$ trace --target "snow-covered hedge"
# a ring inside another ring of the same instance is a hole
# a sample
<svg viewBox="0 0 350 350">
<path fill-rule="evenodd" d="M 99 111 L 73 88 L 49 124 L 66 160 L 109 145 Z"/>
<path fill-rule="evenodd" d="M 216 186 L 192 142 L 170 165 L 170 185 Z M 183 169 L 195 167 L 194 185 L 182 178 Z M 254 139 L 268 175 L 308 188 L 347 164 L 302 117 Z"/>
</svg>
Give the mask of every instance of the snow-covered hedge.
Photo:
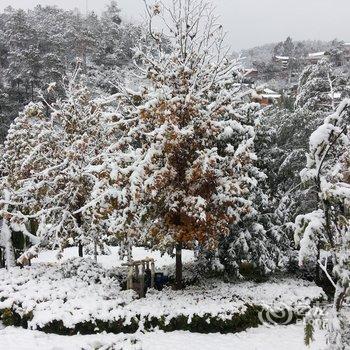
<svg viewBox="0 0 350 350">
<path fill-rule="evenodd" d="M 111 332 L 133 332 L 139 329 L 151 329 L 157 327 L 166 331 L 179 330 L 189 330 L 207 332 L 231 332 L 258 325 L 260 321 L 258 315 L 261 310 L 276 306 L 288 309 L 298 317 L 300 306 L 307 307 L 315 300 L 324 297 L 322 290 L 309 282 L 292 279 L 286 279 L 258 284 L 253 282 L 227 283 L 217 280 L 207 280 L 178 292 L 166 287 L 163 291 L 150 290 L 145 299 L 138 299 L 134 292 L 121 290 L 116 269 L 106 269 L 89 259 L 74 258 L 59 264 L 41 264 L 21 269 L 16 267 L 8 271 L 4 269 L 0 270 L 0 311 L 4 323 L 20 325 L 34 329 L 40 329 L 50 332 L 67 334 L 78 333 L 95 333 L 105 330 Z"/>
</svg>

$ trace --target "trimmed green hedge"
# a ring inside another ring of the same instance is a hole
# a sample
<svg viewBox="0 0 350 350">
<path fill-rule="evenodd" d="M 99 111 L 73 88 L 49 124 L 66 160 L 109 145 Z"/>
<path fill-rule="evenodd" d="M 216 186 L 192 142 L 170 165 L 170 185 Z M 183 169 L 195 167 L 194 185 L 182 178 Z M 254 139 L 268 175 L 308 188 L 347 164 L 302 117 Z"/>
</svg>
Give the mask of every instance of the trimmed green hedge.
<svg viewBox="0 0 350 350">
<path fill-rule="evenodd" d="M 158 318 L 153 317 L 141 319 L 139 315 L 134 317 L 129 324 L 126 324 L 124 319 L 108 322 L 98 320 L 89 322 L 79 323 L 72 329 L 65 327 L 62 321 L 54 321 L 38 329 L 46 333 L 53 333 L 61 335 L 90 334 L 95 334 L 105 331 L 109 333 L 135 333 L 142 322 L 146 331 L 151 331 L 156 328 L 168 332 L 181 330 L 199 333 L 231 333 L 240 332 L 252 327 L 257 327 L 262 324 L 259 319 L 259 313 L 263 311 L 261 306 L 246 305 L 247 307 L 246 312 L 242 314 L 240 313 L 233 314 L 230 318 L 224 319 L 208 314 L 201 316 L 197 315 L 193 315 L 190 321 L 188 316 L 184 315 L 180 315 L 171 319 L 167 324 L 165 321 L 165 316 Z M 1 320 L 5 326 L 19 326 L 24 328 L 28 328 L 28 322 L 32 317 L 31 313 L 22 317 L 10 309 L 0 310 Z M 283 324 L 284 319 L 275 321 Z M 292 323 L 296 321 L 297 317 L 293 317 Z"/>
</svg>

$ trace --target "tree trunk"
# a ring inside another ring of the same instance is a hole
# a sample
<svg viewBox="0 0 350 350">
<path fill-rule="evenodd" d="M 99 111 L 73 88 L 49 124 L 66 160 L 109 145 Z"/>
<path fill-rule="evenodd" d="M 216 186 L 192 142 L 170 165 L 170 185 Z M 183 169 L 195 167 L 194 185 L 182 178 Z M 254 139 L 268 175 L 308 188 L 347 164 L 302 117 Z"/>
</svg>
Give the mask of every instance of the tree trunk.
<svg viewBox="0 0 350 350">
<path fill-rule="evenodd" d="M 31 101 L 34 102 L 34 83 L 32 80 L 31 85 Z"/>
<path fill-rule="evenodd" d="M 329 203 L 325 200 L 323 200 L 323 208 L 325 216 L 326 225 L 325 229 L 329 240 L 329 242 L 332 248 L 334 248 L 334 244 L 331 227 L 331 223 L 329 207 Z"/>
<path fill-rule="evenodd" d="M 80 240 L 79 239 L 78 246 L 78 253 L 79 257 L 83 257 L 83 246 Z"/>
<path fill-rule="evenodd" d="M 97 240 L 95 237 L 94 242 L 94 259 L 96 263 L 97 261 L 97 252 L 98 254 L 97 249 Z"/>
<path fill-rule="evenodd" d="M 12 267 L 16 266 L 15 256 L 11 237 L 11 233 L 7 220 L 5 220 L 7 219 L 3 220 L 2 225 L 1 234 L 5 249 L 4 253 L 5 257 L 5 267 L 8 269 Z"/>
<path fill-rule="evenodd" d="M 18 80 L 17 83 L 17 90 L 18 100 L 18 104 L 22 103 L 21 102 L 20 93 L 20 84 Z"/>
<path fill-rule="evenodd" d="M 337 287 L 335 294 L 335 298 L 334 303 L 336 311 L 338 312 L 341 310 L 346 294 L 347 288 L 344 288 L 338 284 Z"/>
<path fill-rule="evenodd" d="M 320 286 L 321 282 L 321 270 L 320 266 L 318 262 L 320 259 L 320 254 L 321 252 L 320 241 L 317 245 L 317 259 L 315 271 L 315 279 L 316 285 Z"/>
<path fill-rule="evenodd" d="M 78 242 L 78 253 L 79 257 L 83 257 L 83 245 L 81 241 L 81 239 L 79 239 Z M 79 213 L 77 213 L 75 217 L 78 227 L 81 228 L 82 224 L 82 219 L 80 211 Z"/>
<path fill-rule="evenodd" d="M 4 253 L 5 257 L 5 265 L 7 269 L 16 266 L 15 254 L 14 252 L 11 231 L 7 218 L 3 218 L 2 223 L 0 234 L 0 240 L 3 244 L 5 249 Z M 9 203 L 10 199 L 10 194 L 8 190 L 4 190 L 3 192 L 4 200 L 5 200 L 4 211 L 7 212 L 9 207 L 8 201 Z"/>
<path fill-rule="evenodd" d="M 182 243 L 178 243 L 176 246 L 176 278 L 175 285 L 176 289 L 181 289 L 183 288 L 182 277 Z"/>
</svg>

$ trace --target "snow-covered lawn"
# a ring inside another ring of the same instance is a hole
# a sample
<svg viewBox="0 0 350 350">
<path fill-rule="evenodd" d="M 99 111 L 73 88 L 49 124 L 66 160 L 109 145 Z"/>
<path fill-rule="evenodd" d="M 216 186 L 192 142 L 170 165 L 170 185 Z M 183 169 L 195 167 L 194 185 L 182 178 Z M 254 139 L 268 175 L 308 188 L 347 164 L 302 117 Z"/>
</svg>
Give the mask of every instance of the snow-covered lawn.
<svg viewBox="0 0 350 350">
<path fill-rule="evenodd" d="M 308 306 L 310 302 L 323 296 L 322 290 L 311 283 L 291 278 L 272 280 L 265 283 L 244 282 L 228 283 L 213 279 L 203 281 L 182 291 L 173 291 L 169 287 L 160 292 L 151 290 L 145 299 L 138 299 L 132 291 L 122 291 L 118 277 L 123 270 L 118 255 L 118 247 L 111 247 L 112 255 L 100 256 L 98 265 L 89 257 L 83 259 L 77 258 L 77 248 L 69 248 L 64 251 L 63 260 L 57 261 L 57 252 L 47 251 L 40 254 L 31 267 L 0 270 L 0 310 L 11 309 L 20 315 L 31 315 L 28 326 L 34 329 L 43 327 L 53 321 L 61 321 L 66 328 L 73 329 L 77 324 L 87 322 L 95 324 L 96 320 L 110 322 L 121 320 L 126 324 L 131 324 L 136 317 L 140 319 L 139 330 L 144 327 L 143 322 L 152 318 L 161 319 L 167 324 L 177 317 L 185 316 L 189 323 L 193 317 L 213 317 L 223 320 L 229 319 L 234 315 L 244 314 L 249 306 L 266 308 L 276 306 L 288 307 L 293 313 L 300 306 Z M 172 350 L 213 350 L 229 349 L 242 350 L 297 350 L 307 349 L 303 343 L 303 326 L 299 324 L 286 326 L 263 326 L 238 333 L 225 335 L 217 333 L 203 334 L 180 331 L 164 333 L 159 330 L 143 333 L 139 331 L 133 334 L 106 334 L 62 336 L 26 329 L 11 327 L 0 329 L 0 350 L 71 350 L 114 349 L 129 350 L 163 350 L 168 348 Z M 149 256 L 154 257 L 159 268 L 165 270 L 174 265 L 174 259 L 168 255 L 161 256 L 159 252 L 152 252 L 142 248 L 133 248 L 134 260 Z M 319 350 L 324 346 L 322 334 L 318 332 L 317 339 L 310 349 Z M 191 264 L 194 260 L 193 251 L 184 251 L 184 263 Z M 92 332 L 100 332 L 97 327 Z"/>
<path fill-rule="evenodd" d="M 153 318 L 164 318 L 166 323 L 176 316 L 185 315 L 189 323 L 194 316 L 205 317 L 209 315 L 225 320 L 236 314 L 242 314 L 247 310 L 247 305 L 269 307 L 275 305 L 288 307 L 295 311 L 300 306 L 306 306 L 323 295 L 322 290 L 309 282 L 288 278 L 270 281 L 266 283 L 242 282 L 238 283 L 224 283 L 219 280 L 208 280 L 180 291 L 176 291 L 166 288 L 162 292 L 150 291 L 145 299 L 137 299 L 132 291 L 122 291 L 117 276 L 122 270 L 117 247 L 111 247 L 111 255 L 98 257 L 99 264 L 94 263 L 90 257 L 82 259 L 77 258 L 77 248 L 69 248 L 64 251 L 62 260 L 57 261 L 57 251 L 44 251 L 33 261 L 33 265 L 24 269 L 14 268 L 9 272 L 4 269 L 0 269 L 0 310 L 11 308 L 21 315 L 33 314 L 28 326 L 33 329 L 42 327 L 55 320 L 61 321 L 65 327 L 73 329 L 75 325 L 85 322 L 123 320 L 127 325 L 136 316 L 143 320 Z M 7 327 L 0 330 L 0 349 L 13 350 L 90 350 L 94 349 L 149 350 L 188 350 L 222 350 L 230 349 L 241 350 L 302 350 L 307 348 L 303 343 L 303 325 L 299 324 L 286 326 L 263 326 L 238 333 L 225 335 L 219 333 L 203 334 L 180 331 L 165 333 L 159 330 L 143 333 L 138 331 L 134 334 L 111 334 L 103 333 L 91 335 L 60 336 L 22 328 Z M 139 259 L 149 256 L 155 258 L 157 267 L 161 269 L 174 265 L 174 260 L 171 256 L 149 251 L 143 248 L 134 248 L 133 253 L 134 259 Z M 310 349 L 321 349 L 324 345 L 322 333 L 318 333 L 315 342 Z M 184 251 L 184 260 L 188 265 L 194 261 L 193 251 Z"/>
<path fill-rule="evenodd" d="M 169 330 L 184 329 L 196 316 L 209 323 L 212 318 L 226 322 L 234 317 L 246 314 L 253 308 L 256 316 L 256 307 L 264 308 L 275 307 L 291 308 L 291 312 L 298 313 L 299 307 L 308 306 L 314 300 L 318 299 L 324 295 L 320 288 L 309 282 L 288 278 L 276 280 L 272 279 L 265 283 L 244 282 L 236 283 L 225 283 L 221 280 L 209 279 L 180 291 L 175 291 L 167 287 L 162 291 L 150 290 L 145 299 L 137 299 L 134 292 L 121 290 L 119 278 L 122 268 L 118 267 L 107 269 L 88 258 L 72 258 L 59 263 L 45 263 L 39 262 L 23 269 L 16 267 L 9 271 L 0 269 L 0 310 L 11 309 L 22 317 L 29 318 L 28 326 L 33 329 L 42 328 L 54 321 L 60 322 L 67 329 L 73 329 L 80 324 L 88 334 L 111 328 L 115 332 L 124 331 L 117 324 L 130 325 L 136 322 L 136 327 L 142 328 L 144 323 L 153 319 L 160 320 L 165 327 L 178 317 L 185 317 L 181 321 L 181 326 L 175 326 Z M 108 322 L 108 327 L 104 324 L 102 329 L 96 324 L 101 321 Z M 86 331 L 85 322 L 91 323 Z"/>
<path fill-rule="evenodd" d="M 9 350 L 89 350 L 97 349 L 107 350 L 163 350 L 167 349 L 172 350 L 265 350 L 320 350 L 324 348 L 325 344 L 323 334 L 317 330 L 315 337 L 315 341 L 310 347 L 306 347 L 303 343 L 304 333 L 302 324 L 297 325 L 268 327 L 263 326 L 258 328 L 250 329 L 245 332 L 224 335 L 216 333 L 214 334 L 199 334 L 180 331 L 168 333 L 158 332 L 127 334 L 108 334 L 65 336 L 61 336 L 49 334 L 12 327 L 8 327 L 0 331 L 0 349 Z"/>
</svg>

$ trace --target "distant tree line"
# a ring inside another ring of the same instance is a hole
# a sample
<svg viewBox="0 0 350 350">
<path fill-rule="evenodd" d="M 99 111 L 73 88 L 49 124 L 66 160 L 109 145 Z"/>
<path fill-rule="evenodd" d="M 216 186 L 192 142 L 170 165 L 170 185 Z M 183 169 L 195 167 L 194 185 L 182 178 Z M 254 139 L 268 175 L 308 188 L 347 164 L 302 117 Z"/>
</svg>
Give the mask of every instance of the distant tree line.
<svg viewBox="0 0 350 350">
<path fill-rule="evenodd" d="M 48 92 L 42 93 L 48 89 L 50 83 L 55 82 L 56 86 L 55 90 L 59 96 L 64 94 L 65 79 L 74 69 L 77 59 L 82 61 L 83 72 L 87 77 L 86 81 L 95 88 L 110 93 L 116 89 L 117 81 L 123 75 L 122 70 L 131 61 L 136 41 L 141 39 L 142 31 L 140 26 L 122 21 L 119 8 L 113 0 L 103 13 L 99 16 L 92 12 L 85 16 L 78 12 L 49 6 L 44 7 L 39 5 L 32 10 L 15 9 L 8 7 L 0 15 L 0 140 L 4 141 L 9 125 L 28 102 L 35 102 L 44 98 L 49 100 L 53 98 Z"/>
</svg>

